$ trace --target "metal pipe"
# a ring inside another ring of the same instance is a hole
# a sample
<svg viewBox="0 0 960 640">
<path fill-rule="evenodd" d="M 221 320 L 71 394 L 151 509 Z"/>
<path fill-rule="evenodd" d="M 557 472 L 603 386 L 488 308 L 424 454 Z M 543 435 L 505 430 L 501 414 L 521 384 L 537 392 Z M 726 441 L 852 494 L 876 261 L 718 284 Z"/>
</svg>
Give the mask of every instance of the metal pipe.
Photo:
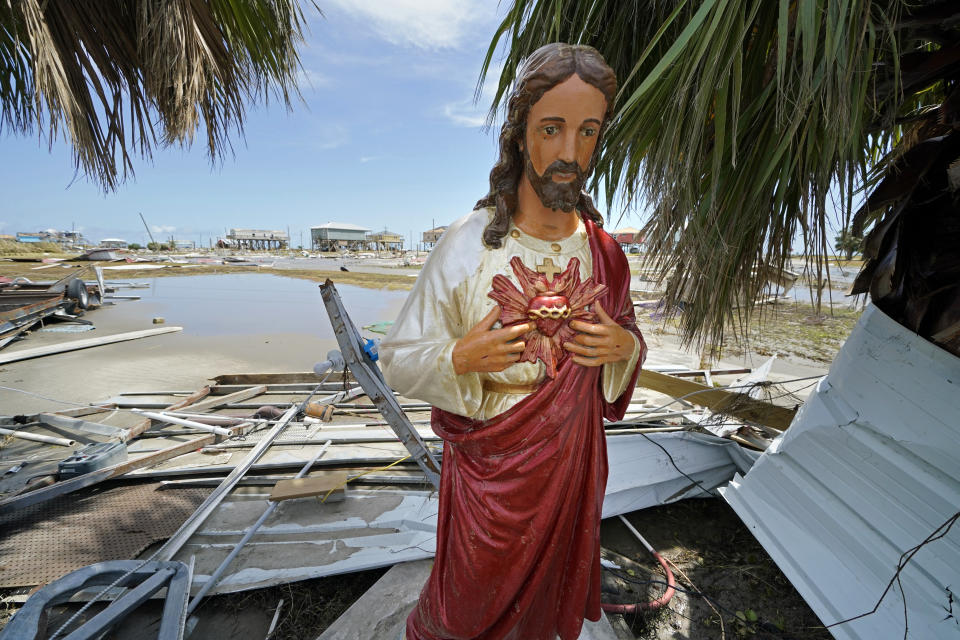
<svg viewBox="0 0 960 640">
<path fill-rule="evenodd" d="M 389 443 L 397 443 L 401 441 L 395 435 L 391 437 L 378 436 L 343 438 L 334 438 L 330 439 L 336 444 L 366 444 Z M 231 449 L 251 448 L 256 444 L 252 442 L 235 442 L 210 445 L 203 448 L 202 452 L 213 452 Z M 299 439 L 275 442 L 275 446 L 302 446 L 317 445 L 321 443 L 323 439 Z M 441 441 L 438 436 L 421 434 L 423 441 Z M 662 429 L 654 429 L 647 432 L 658 432 Z M 682 430 L 681 426 L 671 430 Z M 330 438 L 329 433 L 325 437 Z"/>
<path fill-rule="evenodd" d="M 76 441 L 67 439 L 24 432 L 23 431 L 0 428 L 0 435 L 5 435 L 27 440 L 63 446 L 72 446 L 76 445 Z"/>
<path fill-rule="evenodd" d="M 262 525 L 273 513 L 280 503 L 271 501 L 269 505 L 258 519 L 245 533 L 228 555 L 214 571 L 199 591 L 190 602 L 187 608 L 187 615 L 192 613 L 206 594 L 216 585 L 224 572 L 245 545 L 253 536 Z M 332 442 L 328 440 L 312 459 L 299 471 L 295 478 L 302 478 L 319 458 L 324 454 Z"/>
<path fill-rule="evenodd" d="M 224 436 L 232 436 L 233 432 L 225 428 L 184 419 L 160 413 L 151 412 L 134 409 L 133 412 L 148 418 L 159 421 L 188 427 L 218 434 Z"/>
<path fill-rule="evenodd" d="M 274 633 L 277 625 L 282 607 L 284 603 L 284 599 L 280 599 L 275 610 L 273 618 L 265 636 L 265 640 L 270 640 Z"/>
<path fill-rule="evenodd" d="M 211 419 L 241 421 L 256 423 L 275 422 L 277 421 L 264 418 L 254 418 L 223 414 L 212 414 L 194 413 L 183 411 L 170 411 L 163 414 L 170 415 L 188 419 L 192 418 L 197 419 Z"/>
</svg>

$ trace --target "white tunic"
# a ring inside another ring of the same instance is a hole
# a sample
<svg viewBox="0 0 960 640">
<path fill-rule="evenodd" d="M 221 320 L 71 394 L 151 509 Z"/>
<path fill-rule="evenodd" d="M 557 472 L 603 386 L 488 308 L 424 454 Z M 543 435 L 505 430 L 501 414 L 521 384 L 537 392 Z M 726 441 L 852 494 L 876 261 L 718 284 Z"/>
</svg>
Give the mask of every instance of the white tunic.
<svg viewBox="0 0 960 640">
<path fill-rule="evenodd" d="M 558 241 L 544 241 L 524 233 L 512 224 L 499 249 L 488 249 L 482 242 L 483 230 L 492 218 L 493 209 L 479 209 L 458 220 L 449 227 L 431 253 L 396 321 L 379 348 L 381 365 L 387 382 L 404 396 L 421 400 L 452 413 L 480 420 L 489 419 L 507 410 L 524 398 L 524 394 L 494 392 L 483 388 L 484 379 L 515 385 L 535 385 L 544 379 L 545 367 L 541 361 L 517 363 L 500 372 L 455 374 L 452 356 L 453 346 L 497 304 L 487 296 L 495 274 L 502 274 L 519 286 L 508 261 L 518 255 L 525 265 L 533 269 L 548 257 L 563 270 L 573 256 L 579 259 L 581 280 L 592 276 L 592 260 L 586 231 L 581 220 L 573 235 Z M 630 381 L 640 352 L 639 342 L 634 335 L 634 350 L 629 360 L 603 365 L 602 385 L 605 398 L 610 403 L 621 395 Z"/>
</svg>

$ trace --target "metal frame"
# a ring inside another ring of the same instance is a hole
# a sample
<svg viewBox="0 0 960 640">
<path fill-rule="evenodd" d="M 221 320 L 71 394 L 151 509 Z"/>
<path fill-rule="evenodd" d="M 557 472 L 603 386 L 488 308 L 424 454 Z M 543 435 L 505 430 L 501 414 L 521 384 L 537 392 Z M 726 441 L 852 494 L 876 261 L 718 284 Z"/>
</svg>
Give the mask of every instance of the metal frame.
<svg viewBox="0 0 960 640">
<path fill-rule="evenodd" d="M 414 459 L 434 486 L 439 488 L 440 466 L 410 422 L 390 388 L 386 383 L 379 368 L 363 348 L 363 341 L 357 329 L 345 309 L 333 282 L 328 279 L 320 288 L 329 318 L 344 358 L 354 376 Z"/>
<path fill-rule="evenodd" d="M 157 640 L 182 640 L 184 633 L 185 610 L 189 594 L 191 578 L 189 567 L 182 562 L 145 562 L 133 560 L 115 560 L 98 563 L 76 570 L 45 586 L 31 596 L 13 618 L 0 632 L 0 640 L 35 640 L 40 630 L 40 624 L 48 608 L 68 601 L 76 593 L 88 587 L 100 586 L 127 587 L 128 591 L 67 636 L 63 640 L 93 640 L 98 638 L 158 591 L 166 586 L 165 602 Z"/>
</svg>

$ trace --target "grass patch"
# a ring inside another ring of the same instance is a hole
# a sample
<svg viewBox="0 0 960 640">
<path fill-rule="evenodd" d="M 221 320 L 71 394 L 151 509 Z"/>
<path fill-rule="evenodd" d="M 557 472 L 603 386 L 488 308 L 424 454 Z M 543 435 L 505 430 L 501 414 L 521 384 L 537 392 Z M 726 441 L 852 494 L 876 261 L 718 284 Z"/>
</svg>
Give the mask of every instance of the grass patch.
<svg viewBox="0 0 960 640">
<path fill-rule="evenodd" d="M 51 242 L 25 243 L 7 240 L 0 240 L 0 256 L 25 257 L 40 257 L 47 253 L 60 255 L 64 253 L 59 245 Z"/>
<path fill-rule="evenodd" d="M 853 329 L 862 313 L 862 309 L 853 309 L 843 306 L 831 308 L 824 306 L 819 312 L 810 304 L 791 303 L 762 306 L 752 320 L 747 337 L 741 340 L 731 337 L 725 340 L 722 346 L 724 352 L 734 355 L 742 355 L 747 349 L 764 356 L 776 354 L 823 363 L 832 362 L 840 348 Z"/>
<path fill-rule="evenodd" d="M 779 303 L 771 305 L 761 305 L 756 308 L 744 336 L 736 336 L 733 329 L 728 329 L 723 342 L 716 352 L 716 360 L 725 357 L 741 357 L 749 353 L 768 356 L 776 355 L 825 364 L 830 364 L 862 315 L 862 308 L 854 309 L 844 306 L 831 307 L 824 305 L 818 313 L 810 303 Z M 651 330 L 655 333 L 679 335 L 679 318 L 657 319 Z M 638 319 L 643 323 L 650 323 L 649 312 L 638 312 Z M 705 351 L 710 352 L 713 345 L 707 344 Z M 649 324 L 643 326 L 646 331 Z"/>
</svg>

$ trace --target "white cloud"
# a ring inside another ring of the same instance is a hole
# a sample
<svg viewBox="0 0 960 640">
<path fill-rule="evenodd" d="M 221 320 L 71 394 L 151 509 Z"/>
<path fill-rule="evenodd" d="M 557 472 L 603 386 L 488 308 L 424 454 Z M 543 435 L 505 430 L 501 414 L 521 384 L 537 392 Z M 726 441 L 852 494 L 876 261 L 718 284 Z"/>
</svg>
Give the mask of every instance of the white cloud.
<svg viewBox="0 0 960 640">
<path fill-rule="evenodd" d="M 172 233 L 176 231 L 176 227 L 169 225 L 151 225 L 151 231 L 155 233 Z"/>
<path fill-rule="evenodd" d="M 321 72 L 305 67 L 299 70 L 297 77 L 297 82 L 301 89 L 315 89 L 321 87 L 331 85 L 331 78 L 327 75 Z"/>
<path fill-rule="evenodd" d="M 364 164 L 370 162 L 378 160 L 383 158 L 385 156 L 379 155 L 375 155 L 371 156 L 362 156 L 359 158 L 359 162 Z"/>
<path fill-rule="evenodd" d="M 488 112 L 496 92 L 502 70 L 502 64 L 489 70 L 482 85 L 479 98 L 475 101 L 472 95 L 468 98 L 455 102 L 450 102 L 443 106 L 443 114 L 455 124 L 459 126 L 478 128 L 485 124 Z"/>
<path fill-rule="evenodd" d="M 329 3 L 366 22 L 380 37 L 394 44 L 429 49 L 460 48 L 471 35 L 472 29 L 478 24 L 495 18 L 496 4 L 487 0 L 329 0 Z"/>
<path fill-rule="evenodd" d="M 317 148 L 323 150 L 335 149 L 344 145 L 349 141 L 349 134 L 348 130 L 344 125 L 337 124 L 326 126 L 325 124 L 318 132 L 313 145 Z"/>
</svg>

